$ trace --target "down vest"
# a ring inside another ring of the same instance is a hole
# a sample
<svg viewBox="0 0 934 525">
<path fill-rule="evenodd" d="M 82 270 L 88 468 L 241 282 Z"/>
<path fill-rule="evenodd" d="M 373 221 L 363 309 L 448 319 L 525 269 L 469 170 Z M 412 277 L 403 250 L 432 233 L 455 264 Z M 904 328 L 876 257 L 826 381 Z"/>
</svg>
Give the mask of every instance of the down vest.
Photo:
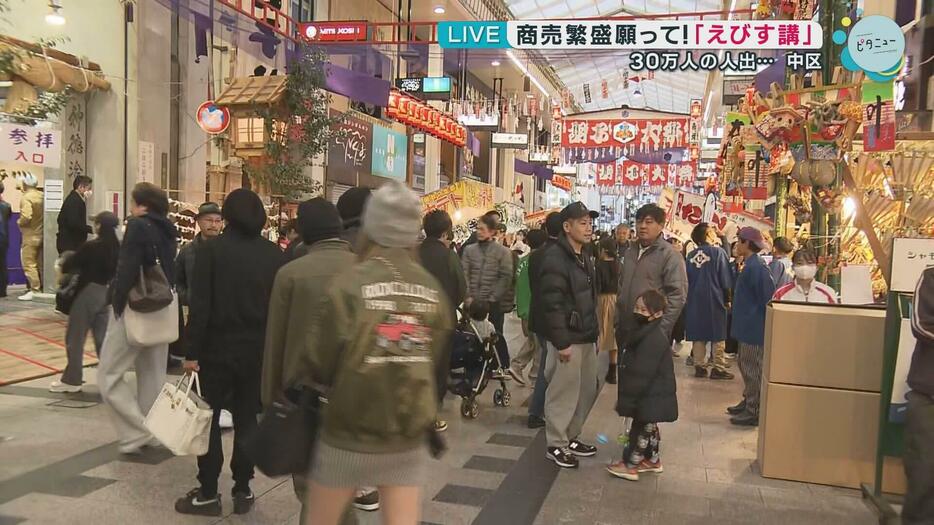
<svg viewBox="0 0 934 525">
<path fill-rule="evenodd" d="M 566 237 L 562 235 L 556 243 L 545 252 L 541 262 L 539 293 L 536 301 L 540 301 L 544 313 L 543 326 L 536 326 L 536 330 L 558 349 L 564 349 L 573 344 L 596 343 L 599 330 L 596 308 L 596 294 L 594 280 L 594 267 L 592 258 L 585 247 L 581 257 L 574 253 Z"/>
</svg>

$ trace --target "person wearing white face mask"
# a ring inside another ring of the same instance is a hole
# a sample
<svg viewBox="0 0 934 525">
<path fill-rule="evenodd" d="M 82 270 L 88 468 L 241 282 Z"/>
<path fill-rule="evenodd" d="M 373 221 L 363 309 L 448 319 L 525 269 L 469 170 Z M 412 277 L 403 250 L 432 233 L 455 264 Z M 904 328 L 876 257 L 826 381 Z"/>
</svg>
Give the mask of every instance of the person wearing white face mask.
<svg viewBox="0 0 934 525">
<path fill-rule="evenodd" d="M 831 288 L 815 279 L 817 268 L 817 257 L 810 251 L 803 248 L 794 253 L 792 261 L 792 267 L 794 274 L 793 281 L 777 289 L 772 300 L 813 303 L 837 304 L 836 292 Z"/>
</svg>

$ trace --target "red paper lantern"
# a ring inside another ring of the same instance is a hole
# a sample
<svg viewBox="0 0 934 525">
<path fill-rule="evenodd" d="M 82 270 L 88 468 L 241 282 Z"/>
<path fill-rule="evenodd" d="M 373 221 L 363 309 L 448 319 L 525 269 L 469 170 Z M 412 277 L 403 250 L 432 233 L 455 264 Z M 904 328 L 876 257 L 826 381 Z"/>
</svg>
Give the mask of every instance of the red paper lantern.
<svg viewBox="0 0 934 525">
<path fill-rule="evenodd" d="M 394 91 L 390 91 L 389 97 L 387 105 L 386 110 L 387 115 L 395 119 L 398 113 L 398 108 L 400 96 L 398 92 Z"/>
</svg>

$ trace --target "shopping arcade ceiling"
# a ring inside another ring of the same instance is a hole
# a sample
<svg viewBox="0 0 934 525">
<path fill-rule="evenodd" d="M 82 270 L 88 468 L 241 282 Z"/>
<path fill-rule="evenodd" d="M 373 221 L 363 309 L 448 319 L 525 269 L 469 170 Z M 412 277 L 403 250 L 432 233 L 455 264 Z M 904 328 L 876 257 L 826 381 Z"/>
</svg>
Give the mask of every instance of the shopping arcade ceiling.
<svg viewBox="0 0 934 525">
<path fill-rule="evenodd" d="M 635 109 L 650 109 L 688 114 L 691 99 L 704 99 L 708 73 L 701 71 L 656 72 L 651 80 L 645 72 L 628 74 L 629 59 L 627 51 L 596 51 L 582 52 L 573 51 L 545 51 L 540 54 L 551 66 L 584 111 L 595 111 L 620 108 L 623 104 Z M 719 11 L 724 8 L 719 0 L 504 0 L 516 19 L 568 19 L 634 15 L 632 16 Z M 586 102 L 584 92 L 585 84 L 589 85 L 591 102 Z M 603 81 L 607 84 L 607 98 L 603 97 Z M 693 18 L 680 17 L 686 21 Z"/>
</svg>

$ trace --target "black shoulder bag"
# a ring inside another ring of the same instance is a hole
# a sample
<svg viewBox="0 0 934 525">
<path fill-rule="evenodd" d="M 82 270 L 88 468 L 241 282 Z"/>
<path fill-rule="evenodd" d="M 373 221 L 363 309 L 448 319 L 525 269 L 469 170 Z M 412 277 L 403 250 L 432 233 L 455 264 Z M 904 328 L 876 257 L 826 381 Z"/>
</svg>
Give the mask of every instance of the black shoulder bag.
<svg viewBox="0 0 934 525">
<path fill-rule="evenodd" d="M 293 474 L 303 474 L 307 473 L 318 434 L 318 425 L 320 408 L 326 401 L 319 389 L 308 387 L 287 389 L 263 414 L 257 429 L 248 442 L 247 449 L 255 464 L 263 474 L 272 477 Z"/>
</svg>

